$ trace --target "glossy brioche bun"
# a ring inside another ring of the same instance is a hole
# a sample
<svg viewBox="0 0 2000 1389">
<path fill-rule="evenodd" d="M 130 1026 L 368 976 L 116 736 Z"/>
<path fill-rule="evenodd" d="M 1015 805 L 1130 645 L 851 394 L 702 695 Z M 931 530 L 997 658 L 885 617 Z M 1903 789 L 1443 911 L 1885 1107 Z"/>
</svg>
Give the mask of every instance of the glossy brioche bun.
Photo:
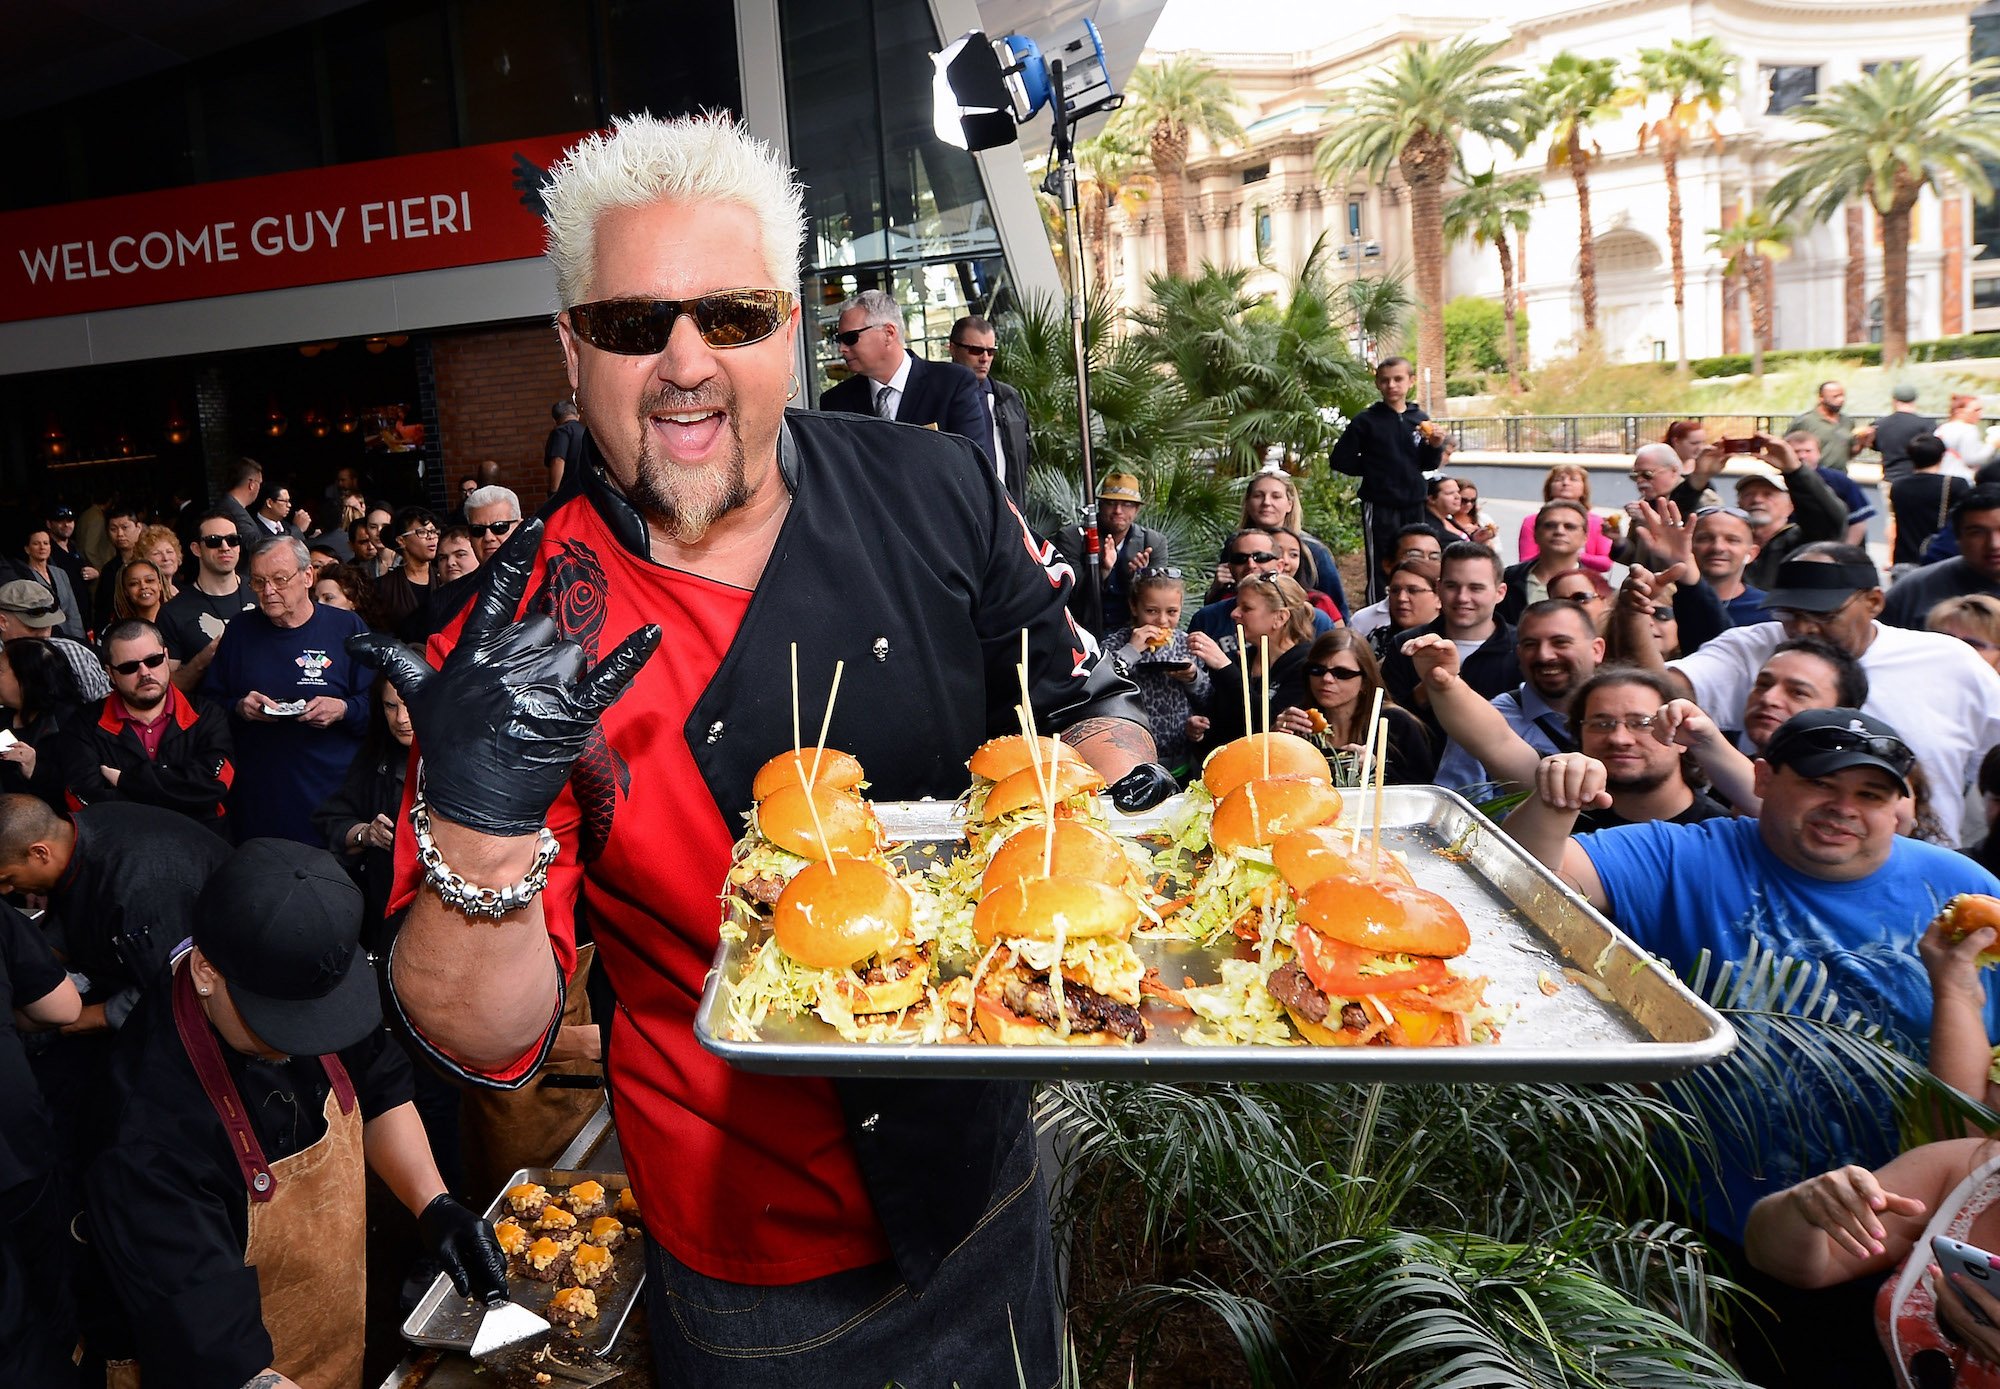
<svg viewBox="0 0 2000 1389">
<path fill-rule="evenodd" d="M 1273 863 L 1289 886 L 1297 891 L 1330 877 L 1341 876 L 1370 880 L 1370 851 L 1366 844 L 1350 855 L 1350 834 L 1327 825 L 1298 830 L 1280 837 L 1271 844 Z M 1414 885 L 1414 881 L 1403 862 L 1384 849 L 1376 859 L 1375 880 Z"/>
<path fill-rule="evenodd" d="M 1290 733 L 1274 732 L 1239 738 L 1216 750 L 1203 765 L 1202 780 L 1211 797 L 1219 802 L 1248 780 L 1267 777 L 1299 777 L 1331 785 L 1332 778 L 1326 756 L 1310 742 Z M 1269 767 L 1266 771 L 1264 748 L 1269 743 Z"/>
<path fill-rule="evenodd" d="M 1027 767 L 1004 778 L 992 787 L 982 807 L 981 822 L 989 822 L 1022 809 L 1041 805 L 1041 787 L 1035 768 Z M 1057 762 L 1050 790 L 1051 801 L 1058 803 L 1076 794 L 1101 790 L 1105 784 L 1101 774 L 1080 760 Z M 1042 777 L 1049 777 L 1047 766 L 1042 769 Z"/>
<path fill-rule="evenodd" d="M 761 802 L 781 787 L 803 783 L 798 768 L 802 763 L 806 776 L 812 776 L 816 749 L 807 748 L 797 753 L 786 751 L 772 758 L 761 767 L 754 778 L 752 792 L 753 800 Z M 827 747 L 820 757 L 818 773 L 814 781 L 815 786 L 851 791 L 866 780 L 861 765 L 851 754 Z"/>
<path fill-rule="evenodd" d="M 842 969 L 866 961 L 899 942 L 910 940 L 912 907 L 909 893 L 885 867 L 861 859 L 841 858 L 832 863 L 816 862 L 801 870 L 784 889 L 773 911 L 773 938 L 788 957 L 809 968 Z"/>
<path fill-rule="evenodd" d="M 1216 806 L 1210 829 L 1210 839 L 1218 853 L 1232 853 L 1244 847 L 1267 845 L 1283 835 L 1328 823 L 1338 816 L 1343 802 L 1339 793 L 1320 781 L 1285 776 L 1243 782 Z"/>
<path fill-rule="evenodd" d="M 1017 734 L 993 739 L 981 745 L 973 754 L 968 763 L 969 770 L 973 776 L 996 782 L 1030 768 L 1031 758 L 1026 737 Z M 1059 762 L 1083 762 L 1075 749 L 1053 737 L 1043 736 L 1037 739 L 1041 750 L 1036 754 L 1045 771 L 1052 759 Z"/>
<path fill-rule="evenodd" d="M 974 1024 L 982 1039 L 989 1043 L 1000 1045 L 1126 1046 L 1131 1044 L 1110 1031 L 1073 1033 L 1065 1038 L 1037 1019 L 1020 1016 L 1006 1005 L 1002 992 L 1004 981 L 987 981 L 974 1002 Z"/>
<path fill-rule="evenodd" d="M 1015 879 L 984 895 L 975 910 L 973 925 L 976 938 L 984 946 L 998 939 L 1053 940 L 1058 917 L 1062 918 L 1066 940 L 1124 935 L 1140 915 L 1139 907 L 1128 894 L 1099 881 L 1069 877 Z"/>
<path fill-rule="evenodd" d="M 1941 915 L 1950 939 L 1955 942 L 1982 928 L 1990 928 L 2000 931 L 2000 899 L 1988 894 L 1957 894 L 1946 903 Z M 2000 941 L 1977 956 L 1976 964 L 1983 968 L 2000 962 Z"/>
<path fill-rule="evenodd" d="M 1120 887 L 1130 880 L 1131 863 L 1119 842 L 1101 829 L 1074 820 L 1055 820 L 1053 852 L 1049 872 L 1044 873 L 1046 826 L 1036 822 L 1014 831 L 995 851 L 982 877 L 982 896 L 1011 881 L 1055 876 L 1085 879 Z"/>
<path fill-rule="evenodd" d="M 1446 899 L 1424 889 L 1400 883 L 1362 881 L 1352 877 L 1331 877 L 1312 884 L 1297 895 L 1298 920 L 1331 940 L 1378 953 L 1398 953 L 1449 958 L 1464 954 L 1470 947 L 1469 929 L 1456 908 Z"/>
<path fill-rule="evenodd" d="M 778 787 L 757 806 L 758 829 L 765 837 L 782 848 L 807 859 L 820 860 L 832 855 L 865 856 L 880 848 L 879 826 L 870 807 L 855 794 L 822 784 L 811 792 L 811 802 L 818 815 L 817 828 L 803 786 L 795 783 Z M 824 829 L 824 846 L 819 830 Z"/>
</svg>

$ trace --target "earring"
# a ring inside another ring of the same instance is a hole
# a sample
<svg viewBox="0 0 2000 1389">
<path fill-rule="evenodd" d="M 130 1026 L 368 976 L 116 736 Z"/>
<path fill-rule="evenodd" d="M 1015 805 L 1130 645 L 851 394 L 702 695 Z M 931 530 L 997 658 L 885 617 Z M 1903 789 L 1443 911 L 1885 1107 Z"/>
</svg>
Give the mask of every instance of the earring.
<svg viewBox="0 0 2000 1389">
<path fill-rule="evenodd" d="M 198 988 L 197 992 L 201 997 L 205 997 L 209 996 L 210 990 L 203 988 Z"/>
<path fill-rule="evenodd" d="M 794 371 L 790 376 L 790 382 L 787 397 L 788 402 L 797 398 L 801 389 L 801 382 Z"/>
</svg>

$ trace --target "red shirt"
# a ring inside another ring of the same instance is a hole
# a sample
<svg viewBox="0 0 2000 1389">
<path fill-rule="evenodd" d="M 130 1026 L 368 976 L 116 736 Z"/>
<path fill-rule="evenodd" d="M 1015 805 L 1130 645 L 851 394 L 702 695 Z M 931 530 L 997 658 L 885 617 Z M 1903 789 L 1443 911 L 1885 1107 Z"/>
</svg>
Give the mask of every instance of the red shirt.
<svg viewBox="0 0 2000 1389">
<path fill-rule="evenodd" d="M 661 646 L 602 722 L 623 773 L 599 751 L 589 752 L 547 821 L 563 845 L 543 900 L 553 947 L 565 975 L 575 966 L 574 906 L 579 894 L 620 1005 L 612 1028 L 610 1081 L 621 1143 L 650 1235 L 683 1263 L 709 1277 L 761 1286 L 801 1282 L 888 1259 L 891 1253 L 866 1193 L 831 1082 L 822 1079 L 754 1075 L 732 1069 L 699 1045 L 691 1023 L 719 937 L 719 894 L 741 825 L 726 824 L 689 751 L 682 728 L 736 635 L 753 593 L 641 560 L 622 547 L 585 500 L 576 498 L 551 517 L 540 548 L 544 572 L 560 596 L 545 606 L 595 660 L 647 621 L 663 627 Z M 414 846 L 406 837 L 398 853 L 398 904 L 415 895 Z M 581 849 L 602 836 L 602 847 L 586 866 L 578 862 Z M 596 813 L 588 827 L 577 786 Z"/>
<path fill-rule="evenodd" d="M 122 725 L 130 729 L 141 744 L 149 760 L 157 761 L 160 747 L 167 729 L 175 714 L 174 703 L 180 696 L 170 685 L 163 705 L 156 708 L 153 720 L 149 723 L 134 717 L 115 693 L 109 697 Z"/>
</svg>

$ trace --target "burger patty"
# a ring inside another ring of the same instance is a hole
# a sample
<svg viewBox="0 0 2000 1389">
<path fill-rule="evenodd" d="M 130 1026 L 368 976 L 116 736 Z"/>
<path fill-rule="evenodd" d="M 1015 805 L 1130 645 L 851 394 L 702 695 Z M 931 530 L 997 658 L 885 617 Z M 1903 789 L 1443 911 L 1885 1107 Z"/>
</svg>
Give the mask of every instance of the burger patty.
<svg viewBox="0 0 2000 1389">
<path fill-rule="evenodd" d="M 785 880 L 768 875 L 757 875 L 743 881 L 737 885 L 744 894 L 754 900 L 767 906 L 775 905 L 787 885 Z"/>
<path fill-rule="evenodd" d="M 905 977 L 921 966 L 927 966 L 930 954 L 930 945 L 924 944 L 890 957 L 887 969 L 878 956 L 878 962 L 863 973 L 863 982 L 870 987 L 880 986 Z"/>
<path fill-rule="evenodd" d="M 1273 971 L 1266 981 L 1267 991 L 1281 1003 L 1315 1024 L 1325 1023 L 1331 1010 L 1331 999 L 1313 984 L 1297 961 L 1292 960 Z M 1342 1029 L 1365 1030 L 1370 1022 L 1366 1011 L 1358 1002 L 1345 1002 L 1340 1009 L 1339 1025 Z"/>
<path fill-rule="evenodd" d="M 1144 1041 L 1146 1026 L 1135 1007 L 1111 999 L 1085 986 L 1065 980 L 1063 1001 L 1070 1031 L 1080 1033 L 1105 1031 L 1129 1041 Z M 1008 1007 L 1021 1016 L 1033 1018 L 1052 1028 L 1058 1026 L 1058 1014 L 1052 988 L 1046 979 L 1009 979 L 1004 986 L 1002 997 Z"/>
</svg>

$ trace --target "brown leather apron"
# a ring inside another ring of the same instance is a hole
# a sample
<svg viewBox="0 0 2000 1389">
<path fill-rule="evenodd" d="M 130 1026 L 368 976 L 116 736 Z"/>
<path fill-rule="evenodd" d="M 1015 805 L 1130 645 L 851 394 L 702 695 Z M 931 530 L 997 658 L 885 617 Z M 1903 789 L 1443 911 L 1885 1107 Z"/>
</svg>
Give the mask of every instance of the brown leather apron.
<svg viewBox="0 0 2000 1389">
<path fill-rule="evenodd" d="M 257 1274 L 263 1321 L 274 1347 L 273 1367 L 307 1389 L 358 1389 L 362 1381 L 365 1292 L 365 1164 L 362 1121 L 354 1088 L 337 1055 L 319 1057 L 331 1086 L 323 1110 L 327 1130 L 318 1142 L 289 1157 L 267 1162 L 222 1056 L 220 1041 L 198 1004 L 185 961 L 176 971 L 173 987 L 174 1021 L 190 1061 L 229 1137 L 245 1182 L 249 1226 L 244 1260 Z"/>
<path fill-rule="evenodd" d="M 542 1078 L 551 1075 L 602 1077 L 600 1063 L 578 1061 L 546 1064 L 525 1087 L 511 1092 L 472 1087 L 463 1091 L 460 1108 L 462 1159 L 467 1185 L 475 1190 L 498 1190 L 516 1169 L 549 1165 L 604 1102 L 604 1089 L 543 1087 Z M 559 1027 L 589 1025 L 592 1015 L 586 984 L 594 958 L 594 944 L 580 947 L 577 966 L 569 981 Z"/>
</svg>

